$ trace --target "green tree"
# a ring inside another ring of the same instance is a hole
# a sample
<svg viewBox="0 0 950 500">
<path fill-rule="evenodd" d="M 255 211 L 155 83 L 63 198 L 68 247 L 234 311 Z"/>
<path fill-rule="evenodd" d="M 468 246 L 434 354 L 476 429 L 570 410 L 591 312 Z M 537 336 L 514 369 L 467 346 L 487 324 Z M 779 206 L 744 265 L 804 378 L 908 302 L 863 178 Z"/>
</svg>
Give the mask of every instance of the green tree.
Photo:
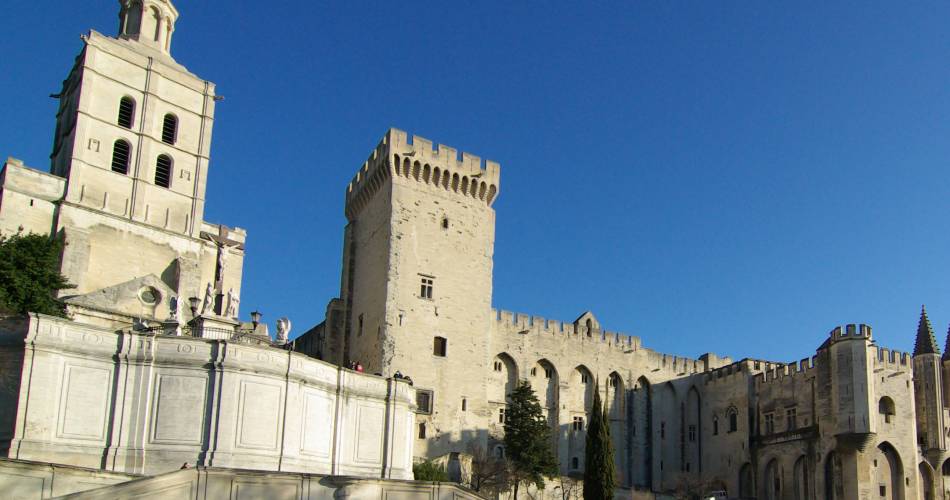
<svg viewBox="0 0 950 500">
<path fill-rule="evenodd" d="M 606 408 L 601 402 L 599 388 L 595 385 L 592 411 L 588 425 L 586 441 L 584 479 L 583 484 L 583 495 L 585 499 L 613 500 L 616 483 L 616 477 L 613 448 Z"/>
<path fill-rule="evenodd" d="M 18 233 L 8 237 L 0 236 L 0 311 L 15 314 L 25 314 L 29 312 L 65 317 L 65 305 L 55 297 L 58 291 L 72 287 L 59 272 L 60 255 L 64 244 L 60 239 L 43 235 Z"/>
<path fill-rule="evenodd" d="M 504 426 L 504 442 L 510 465 L 515 487 L 514 494 L 517 499 L 520 483 L 533 484 L 540 489 L 544 489 L 544 476 L 552 477 L 558 472 L 556 458 L 553 451 L 552 432 L 535 393 L 527 381 L 522 381 L 516 389 L 509 395 Z"/>
<path fill-rule="evenodd" d="M 444 468 L 429 460 L 413 464 L 413 469 L 414 479 L 418 481 L 429 481 L 448 482 L 449 480 L 448 475 Z"/>
</svg>

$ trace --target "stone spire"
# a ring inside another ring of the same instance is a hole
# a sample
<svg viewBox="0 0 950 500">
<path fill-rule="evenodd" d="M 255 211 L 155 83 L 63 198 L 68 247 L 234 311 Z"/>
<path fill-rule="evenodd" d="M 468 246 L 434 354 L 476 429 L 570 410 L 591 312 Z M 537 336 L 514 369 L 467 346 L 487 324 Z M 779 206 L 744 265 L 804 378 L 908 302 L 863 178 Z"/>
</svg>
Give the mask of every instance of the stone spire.
<svg viewBox="0 0 950 500">
<path fill-rule="evenodd" d="M 174 31 L 174 25 L 179 15 L 177 10 L 170 0 L 119 0 L 120 7 L 119 20 L 120 20 L 118 37 L 123 39 L 136 41 L 166 54 L 170 55 L 171 38 Z"/>
<path fill-rule="evenodd" d="M 943 357 L 942 359 L 945 360 L 950 359 L 950 328 L 948 328 L 948 330 L 945 343 L 945 347 Z"/>
<path fill-rule="evenodd" d="M 916 356 L 924 354 L 940 354 L 931 324 L 928 317 L 924 306 L 922 306 L 913 355 Z"/>
</svg>

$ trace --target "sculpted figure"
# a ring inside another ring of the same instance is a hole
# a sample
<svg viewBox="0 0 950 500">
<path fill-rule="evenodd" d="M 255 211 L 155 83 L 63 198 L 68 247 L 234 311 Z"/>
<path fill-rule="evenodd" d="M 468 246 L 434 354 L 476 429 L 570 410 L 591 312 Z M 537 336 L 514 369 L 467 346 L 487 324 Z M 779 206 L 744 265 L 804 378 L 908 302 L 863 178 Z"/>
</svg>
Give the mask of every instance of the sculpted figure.
<svg viewBox="0 0 950 500">
<path fill-rule="evenodd" d="M 211 283 L 209 282 L 207 286 L 203 304 L 201 310 L 201 314 L 205 314 L 211 311 L 213 307 L 214 297 L 214 291 Z"/>
<path fill-rule="evenodd" d="M 283 317 L 277 320 L 277 336 L 276 341 L 279 343 L 284 344 L 288 342 L 289 333 L 292 326 L 290 321 L 287 317 Z"/>
<path fill-rule="evenodd" d="M 236 318 L 238 314 L 238 306 L 240 301 L 236 293 L 234 293 L 233 288 L 229 288 L 227 294 L 227 306 L 225 316 L 231 318 Z"/>
</svg>

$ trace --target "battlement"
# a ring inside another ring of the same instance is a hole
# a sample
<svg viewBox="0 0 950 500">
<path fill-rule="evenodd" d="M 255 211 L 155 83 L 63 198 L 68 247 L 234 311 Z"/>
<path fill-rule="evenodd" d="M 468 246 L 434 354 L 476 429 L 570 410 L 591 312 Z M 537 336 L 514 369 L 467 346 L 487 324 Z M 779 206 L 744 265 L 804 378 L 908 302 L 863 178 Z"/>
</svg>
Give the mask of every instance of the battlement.
<svg viewBox="0 0 950 500">
<path fill-rule="evenodd" d="M 492 314 L 501 329 L 511 331 L 521 334 L 545 334 L 571 336 L 600 342 L 627 351 L 633 351 L 641 349 L 641 338 L 617 332 L 608 331 L 598 328 L 588 329 L 585 325 L 548 319 L 538 316 L 533 316 L 509 311 L 492 309 Z"/>
<path fill-rule="evenodd" d="M 731 383 L 740 378 L 747 379 L 747 377 L 754 376 L 773 363 L 760 360 L 756 360 L 748 358 L 747 358 L 719 367 L 709 369 L 705 372 L 704 383 L 708 385 L 712 384 L 727 383 Z"/>
<path fill-rule="evenodd" d="M 483 161 L 480 157 L 467 153 L 459 153 L 457 149 L 438 143 L 434 149 L 430 140 L 414 135 L 410 137 L 406 132 L 391 127 L 348 185 L 346 195 L 346 213 L 348 218 L 355 216 L 378 189 L 387 177 L 400 178 L 416 181 L 433 188 L 452 192 L 483 202 L 488 206 L 492 205 L 499 192 L 500 180 L 500 165 L 493 161 Z"/>
<path fill-rule="evenodd" d="M 574 322 L 554 320 L 503 310 L 492 309 L 492 314 L 500 333 L 506 334 L 562 337 L 564 341 L 587 342 L 594 343 L 606 349 L 615 350 L 625 354 L 639 353 L 647 358 L 645 366 L 655 371 L 662 370 L 675 375 L 689 375 L 706 371 L 707 360 L 699 360 L 691 358 L 660 353 L 642 346 L 641 337 L 602 329 L 598 327 L 589 328 L 582 322 Z M 719 360 L 729 362 L 728 358 L 715 358 Z"/>
<path fill-rule="evenodd" d="M 912 356 L 910 353 L 874 346 L 875 351 L 874 360 L 874 366 L 880 368 L 905 369 L 909 367 Z"/>
<path fill-rule="evenodd" d="M 872 330 L 869 325 L 861 324 L 846 324 L 843 330 L 841 326 L 836 327 L 829 333 L 831 342 L 834 343 L 839 341 L 855 339 L 870 340 L 872 339 Z"/>
<path fill-rule="evenodd" d="M 818 367 L 818 356 L 813 356 L 809 358 L 804 358 L 797 362 L 786 363 L 766 363 L 762 372 L 755 375 L 755 382 L 756 386 L 772 383 L 785 383 L 794 382 L 807 379 L 813 376 L 816 368 Z"/>
</svg>

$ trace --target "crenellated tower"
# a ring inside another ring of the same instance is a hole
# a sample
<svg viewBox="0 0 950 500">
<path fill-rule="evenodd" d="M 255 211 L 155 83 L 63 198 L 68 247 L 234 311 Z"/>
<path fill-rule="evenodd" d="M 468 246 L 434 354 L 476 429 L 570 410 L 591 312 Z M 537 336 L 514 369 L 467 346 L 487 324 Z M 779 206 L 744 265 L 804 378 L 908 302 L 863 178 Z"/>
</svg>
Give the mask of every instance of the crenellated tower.
<svg viewBox="0 0 950 500">
<path fill-rule="evenodd" d="M 485 388 L 479 377 L 459 377 L 460 371 L 486 372 L 489 361 L 487 338 L 490 326 L 495 215 L 491 205 L 498 196 L 500 165 L 440 144 L 435 147 L 426 139 L 391 128 L 347 188 L 345 212 L 348 221 L 345 231 L 341 299 L 344 320 L 339 331 L 328 333 L 329 350 L 342 364 L 358 360 L 366 370 L 389 376 L 398 371 L 412 378 L 421 395 L 417 448 L 423 454 L 465 450 L 461 436 L 438 430 L 465 428 L 466 416 L 487 413 Z"/>
<path fill-rule="evenodd" d="M 918 443 L 925 452 L 931 453 L 946 450 L 946 438 L 944 434 L 944 405 L 942 373 L 943 364 L 931 324 L 924 306 L 922 306 L 917 331 L 913 355 L 914 379 L 914 395 L 917 424 Z"/>
</svg>

